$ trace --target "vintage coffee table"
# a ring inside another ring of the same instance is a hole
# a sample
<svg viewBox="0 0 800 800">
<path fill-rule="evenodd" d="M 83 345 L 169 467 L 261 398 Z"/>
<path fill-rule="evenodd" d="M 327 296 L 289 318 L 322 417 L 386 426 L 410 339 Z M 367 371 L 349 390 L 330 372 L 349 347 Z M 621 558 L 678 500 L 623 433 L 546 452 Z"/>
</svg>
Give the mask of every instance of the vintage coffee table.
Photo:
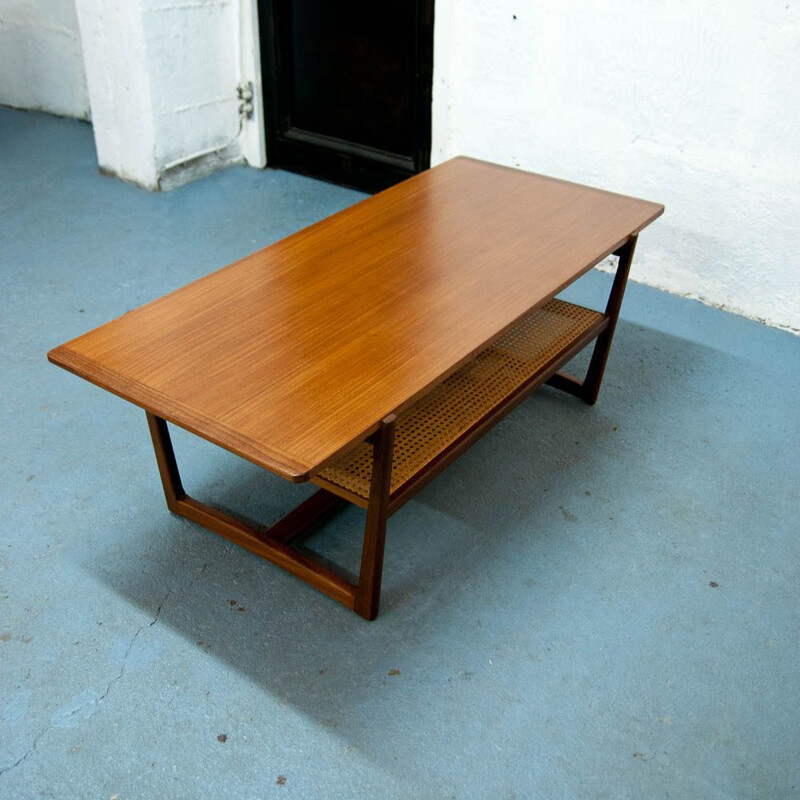
<svg viewBox="0 0 800 800">
<path fill-rule="evenodd" d="M 593 403 L 597 398 L 639 231 L 664 212 L 661 205 L 461 157 L 429 170 L 50 351 L 49 360 L 145 409 L 169 509 L 268 559 L 370 620 L 378 614 L 387 518 L 543 382 Z M 168 431 L 168 420 L 292 482 L 313 481 L 321 489 L 266 531 L 197 501 L 184 492 Z M 290 546 L 347 501 L 367 510 L 360 573 L 355 583 Z M 611 253 L 620 258 L 605 312 L 594 311 L 553 298 L 557 293 Z M 593 340 L 595 344 L 586 378 L 582 382 L 557 370 Z"/>
</svg>

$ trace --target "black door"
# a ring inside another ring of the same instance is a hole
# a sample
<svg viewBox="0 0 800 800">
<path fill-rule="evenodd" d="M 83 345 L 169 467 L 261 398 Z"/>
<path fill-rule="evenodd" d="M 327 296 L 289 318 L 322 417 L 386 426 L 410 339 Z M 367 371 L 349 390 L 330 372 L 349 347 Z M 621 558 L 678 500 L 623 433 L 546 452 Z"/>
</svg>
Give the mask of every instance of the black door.
<svg viewBox="0 0 800 800">
<path fill-rule="evenodd" d="M 377 191 L 429 167 L 431 135 L 431 87 L 433 36 L 433 0 L 265 0 L 259 0 L 261 47 L 267 139 L 267 165 L 304 173 L 367 191 Z"/>
</svg>

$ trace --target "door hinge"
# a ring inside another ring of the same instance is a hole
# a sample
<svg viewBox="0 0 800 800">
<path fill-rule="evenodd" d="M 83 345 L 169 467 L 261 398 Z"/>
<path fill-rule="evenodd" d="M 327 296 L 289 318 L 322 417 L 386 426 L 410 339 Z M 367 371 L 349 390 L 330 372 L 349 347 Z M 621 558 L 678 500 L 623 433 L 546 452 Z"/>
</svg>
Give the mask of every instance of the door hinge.
<svg viewBox="0 0 800 800">
<path fill-rule="evenodd" d="M 237 96 L 240 102 L 238 108 L 240 117 L 251 119 L 254 112 L 254 107 L 253 103 L 254 95 L 253 83 L 250 81 L 239 83 L 236 88 Z"/>
</svg>

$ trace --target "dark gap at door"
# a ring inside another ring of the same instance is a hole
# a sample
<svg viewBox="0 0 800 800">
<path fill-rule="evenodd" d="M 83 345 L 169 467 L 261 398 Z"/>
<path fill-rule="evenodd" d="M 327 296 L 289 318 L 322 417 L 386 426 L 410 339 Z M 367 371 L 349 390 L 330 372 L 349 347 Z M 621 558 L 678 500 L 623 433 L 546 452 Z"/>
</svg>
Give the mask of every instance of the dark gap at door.
<svg viewBox="0 0 800 800">
<path fill-rule="evenodd" d="M 433 0 L 384 0 L 381 4 L 364 0 L 258 0 L 268 166 L 294 171 L 369 192 L 381 190 L 429 167 L 431 142 L 431 99 L 433 48 Z"/>
</svg>

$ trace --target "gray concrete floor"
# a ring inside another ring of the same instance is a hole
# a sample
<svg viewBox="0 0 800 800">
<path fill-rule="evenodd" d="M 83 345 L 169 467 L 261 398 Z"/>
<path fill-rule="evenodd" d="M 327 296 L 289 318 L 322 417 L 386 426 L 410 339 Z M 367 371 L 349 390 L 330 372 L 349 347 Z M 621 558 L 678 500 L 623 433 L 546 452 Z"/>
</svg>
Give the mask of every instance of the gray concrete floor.
<svg viewBox="0 0 800 800">
<path fill-rule="evenodd" d="M 2 262 L 2 457 L 0 560 L 0 797 L 5 798 L 465 798 L 784 798 L 800 796 L 800 623 L 798 510 L 800 338 L 642 286 L 630 286 L 600 402 L 594 409 L 546 388 L 530 399 L 391 520 L 382 615 L 371 625 L 272 566 L 166 511 L 142 411 L 46 363 L 47 349 L 360 199 L 354 192 L 286 173 L 236 168 L 160 196 L 99 176 L 87 124 L 0 109 L 0 258 Z M 268 522 L 307 493 L 180 431 L 174 439 L 189 491 Z M 320 552 L 354 566 L 364 517 L 355 509 L 344 512 L 310 543 Z M 582 302 L 600 303 L 609 276 L 591 273 L 571 293 Z"/>
</svg>

